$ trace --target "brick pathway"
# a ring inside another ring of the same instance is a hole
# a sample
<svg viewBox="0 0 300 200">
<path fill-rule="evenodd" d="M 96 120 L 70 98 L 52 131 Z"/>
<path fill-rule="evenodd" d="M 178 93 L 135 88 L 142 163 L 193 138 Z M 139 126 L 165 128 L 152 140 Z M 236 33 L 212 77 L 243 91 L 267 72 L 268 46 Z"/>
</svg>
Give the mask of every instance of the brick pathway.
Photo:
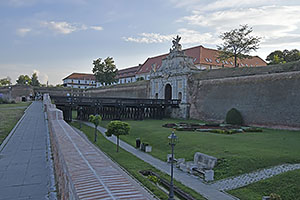
<svg viewBox="0 0 300 200">
<path fill-rule="evenodd" d="M 191 188 L 200 194 L 204 197 L 210 200 L 234 200 L 238 199 L 226 193 L 220 191 L 213 186 L 203 183 L 203 181 L 199 178 L 195 176 L 186 173 L 176 168 L 174 168 L 174 178 L 178 181 L 187 186 Z M 137 149 L 132 146 L 121 140 L 120 141 L 120 147 L 127 151 L 131 153 L 140 159 L 148 163 L 159 170 L 165 173 L 170 174 L 170 164 L 169 164 L 158 159 L 152 156 Z M 114 143 L 116 143 L 116 137 L 114 136 L 110 137 L 106 137 L 104 133 L 106 129 L 102 127 L 98 127 L 98 130 L 109 140 Z M 88 122 L 83 122 L 87 125 L 94 127 L 94 125 Z"/>
<path fill-rule="evenodd" d="M 150 194 L 140 185 L 127 174 L 118 166 L 114 163 L 102 152 L 87 140 L 82 137 L 63 120 L 53 120 L 53 126 L 56 131 L 56 135 L 60 150 L 62 152 L 68 171 L 78 196 L 81 199 L 114 199 L 149 200 L 154 199 L 154 197 Z"/>
<path fill-rule="evenodd" d="M 47 139 L 47 131 L 41 102 L 33 102 L 31 106 L 26 111 L 22 119 L 14 132 L 10 135 L 7 143 L 2 145 L 0 156 L 0 200 L 37 199 L 54 199 L 56 198 L 52 191 L 51 184 L 51 166 L 48 161 L 51 153 L 47 147 L 48 144 Z"/>
</svg>

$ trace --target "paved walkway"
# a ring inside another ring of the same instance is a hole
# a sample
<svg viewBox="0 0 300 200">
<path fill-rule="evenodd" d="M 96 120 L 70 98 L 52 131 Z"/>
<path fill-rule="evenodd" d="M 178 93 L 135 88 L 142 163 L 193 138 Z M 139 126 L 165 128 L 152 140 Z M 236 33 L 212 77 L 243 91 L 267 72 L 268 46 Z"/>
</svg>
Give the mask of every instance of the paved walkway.
<svg viewBox="0 0 300 200">
<path fill-rule="evenodd" d="M 195 176 L 191 175 L 188 174 L 176 168 L 174 168 L 174 178 L 178 181 L 187 186 L 191 188 L 200 194 L 204 197 L 210 200 L 233 200 L 238 198 L 233 197 L 228 194 L 222 192 L 210 185 L 203 183 L 203 181 L 199 178 Z M 155 158 L 154 157 L 135 148 L 125 142 L 124 143 L 121 139 L 120 142 L 120 147 L 127 151 L 131 153 L 142 160 L 150 164 L 161 171 L 165 173 L 170 174 L 170 164 L 167 163 Z M 104 133 L 105 133 L 106 129 L 102 127 L 98 127 L 98 129 L 107 139 L 116 144 L 116 137 L 114 136 L 110 137 L 106 137 Z M 94 127 L 94 125 L 88 122 L 83 122 L 87 125 Z"/>
<path fill-rule="evenodd" d="M 50 153 L 48 148 L 48 135 L 41 102 L 33 102 L 29 108 L 26 111 L 22 119 L 4 147 L 3 143 L 0 154 L 0 200 L 37 199 L 41 200 L 46 199 L 55 199 L 55 197 L 51 191 L 51 182 L 50 165 L 48 161 Z"/>
<path fill-rule="evenodd" d="M 98 199 L 105 200 L 103 199 L 112 200 L 119 199 L 142 200 L 151 200 L 155 198 L 144 188 L 140 185 L 111 160 L 101 151 L 85 138 L 80 136 L 69 124 L 62 120 L 53 120 L 52 123 L 59 148 L 62 154 L 77 195 L 81 199 Z"/>
</svg>

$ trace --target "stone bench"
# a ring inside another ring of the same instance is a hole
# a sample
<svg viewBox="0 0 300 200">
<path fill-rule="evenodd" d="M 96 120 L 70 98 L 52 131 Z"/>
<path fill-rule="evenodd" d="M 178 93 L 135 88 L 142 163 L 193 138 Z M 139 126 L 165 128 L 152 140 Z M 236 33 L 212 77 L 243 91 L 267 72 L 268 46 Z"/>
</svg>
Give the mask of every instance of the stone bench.
<svg viewBox="0 0 300 200">
<path fill-rule="evenodd" d="M 179 168 L 183 171 L 193 174 L 198 173 L 203 175 L 206 182 L 207 181 L 213 181 L 214 179 L 214 173 L 213 169 L 217 162 L 217 158 L 198 152 L 196 152 L 194 156 L 194 161 L 187 162 L 185 163 L 184 161 L 179 164 Z"/>
</svg>

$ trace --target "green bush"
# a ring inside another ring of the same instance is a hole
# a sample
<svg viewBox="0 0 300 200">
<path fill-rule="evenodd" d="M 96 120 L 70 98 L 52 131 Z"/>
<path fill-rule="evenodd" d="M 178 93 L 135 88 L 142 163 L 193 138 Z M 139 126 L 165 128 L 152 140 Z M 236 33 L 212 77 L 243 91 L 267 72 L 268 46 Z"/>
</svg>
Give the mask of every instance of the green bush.
<svg viewBox="0 0 300 200">
<path fill-rule="evenodd" d="M 257 128 L 253 127 L 251 127 L 249 128 L 243 129 L 244 132 L 262 132 L 262 129 Z"/>
<path fill-rule="evenodd" d="M 228 135 L 232 134 L 237 133 L 240 131 L 233 129 L 229 130 L 217 129 L 213 129 L 208 131 L 212 133 L 225 134 L 230 134 Z"/>
<path fill-rule="evenodd" d="M 153 175 L 148 175 L 148 177 L 147 178 L 154 183 L 157 184 L 159 181 L 158 177 Z"/>
<path fill-rule="evenodd" d="M 270 200 L 281 200 L 281 199 L 280 195 L 279 195 L 275 193 L 271 193 L 270 196 Z"/>
<path fill-rule="evenodd" d="M 227 112 L 226 119 L 226 123 L 234 125 L 241 125 L 243 124 L 243 120 L 242 116 L 238 110 L 234 108 L 233 108 Z"/>
</svg>

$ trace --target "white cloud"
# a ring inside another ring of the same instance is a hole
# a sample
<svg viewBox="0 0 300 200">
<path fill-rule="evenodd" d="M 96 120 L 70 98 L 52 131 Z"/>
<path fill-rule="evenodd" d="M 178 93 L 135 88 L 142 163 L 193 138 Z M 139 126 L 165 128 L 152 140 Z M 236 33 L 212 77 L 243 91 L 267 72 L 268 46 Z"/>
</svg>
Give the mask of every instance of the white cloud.
<svg viewBox="0 0 300 200">
<path fill-rule="evenodd" d="M 26 35 L 30 32 L 31 32 L 31 29 L 29 28 L 19 28 L 21 29 L 17 29 L 17 35 L 22 36 L 22 37 Z"/>
<path fill-rule="evenodd" d="M 57 33 L 65 34 L 69 34 L 75 31 L 76 31 L 83 29 L 77 26 L 77 25 L 62 21 L 63 22 L 58 22 L 52 21 L 48 22 L 44 21 L 44 22 L 40 23 L 44 26 L 56 32 Z"/>
<path fill-rule="evenodd" d="M 42 24 L 41 25 L 48 28 L 49 29 L 54 31 L 55 33 L 60 34 L 70 34 L 74 32 L 86 30 L 90 29 L 93 30 L 100 31 L 104 29 L 100 26 L 88 26 L 84 24 L 68 23 L 70 22 L 60 21 L 54 21 L 46 22 L 48 21 L 44 21 L 40 23 Z"/>
<path fill-rule="evenodd" d="M 220 34 L 219 33 L 230 30 L 234 28 L 237 28 L 239 24 L 247 24 L 253 28 L 253 34 L 257 35 L 263 38 L 263 43 L 267 44 L 271 40 L 278 44 L 284 41 L 287 42 L 292 40 L 287 38 L 296 38 L 300 36 L 300 29 L 298 28 L 300 23 L 300 14 L 299 12 L 300 6 L 261 6 L 263 7 L 252 8 L 234 9 L 210 12 L 202 12 L 194 11 L 192 15 L 186 16 L 177 21 L 180 22 L 188 23 L 189 25 L 207 28 L 214 29 L 216 33 Z"/>
<path fill-rule="evenodd" d="M 138 35 L 140 36 L 138 37 L 123 37 L 124 40 L 129 42 L 144 43 L 161 43 L 172 40 L 172 37 L 176 36 L 174 34 L 168 35 L 164 35 L 157 33 L 142 33 Z"/>
<path fill-rule="evenodd" d="M 98 31 L 102 31 L 103 29 L 103 27 L 99 26 L 90 26 L 91 29 Z"/>
<path fill-rule="evenodd" d="M 48 80 L 48 75 L 44 73 L 42 73 L 38 70 L 34 69 L 32 74 L 35 73 L 37 74 L 39 82 L 42 83 L 46 84 Z"/>
<path fill-rule="evenodd" d="M 180 8 L 186 8 L 187 10 L 194 11 L 202 11 L 200 12 L 213 11 L 230 9 L 251 8 L 273 5 L 281 6 L 284 5 L 299 5 L 299 0 L 288 0 L 290 1 L 282 0 L 188 0 L 184 1 L 180 0 L 169 0 L 175 7 Z"/>
<path fill-rule="evenodd" d="M 159 33 L 142 33 L 137 37 L 123 37 L 124 40 L 129 42 L 144 43 L 159 43 L 170 42 L 174 36 L 175 37 L 177 36 L 175 35 L 180 35 L 182 38 L 181 43 L 184 44 L 210 44 L 215 42 L 216 38 L 210 33 L 201 33 L 197 31 L 184 28 L 180 28 L 182 29 L 178 29 L 176 34 L 168 34 L 164 35 Z"/>
</svg>

